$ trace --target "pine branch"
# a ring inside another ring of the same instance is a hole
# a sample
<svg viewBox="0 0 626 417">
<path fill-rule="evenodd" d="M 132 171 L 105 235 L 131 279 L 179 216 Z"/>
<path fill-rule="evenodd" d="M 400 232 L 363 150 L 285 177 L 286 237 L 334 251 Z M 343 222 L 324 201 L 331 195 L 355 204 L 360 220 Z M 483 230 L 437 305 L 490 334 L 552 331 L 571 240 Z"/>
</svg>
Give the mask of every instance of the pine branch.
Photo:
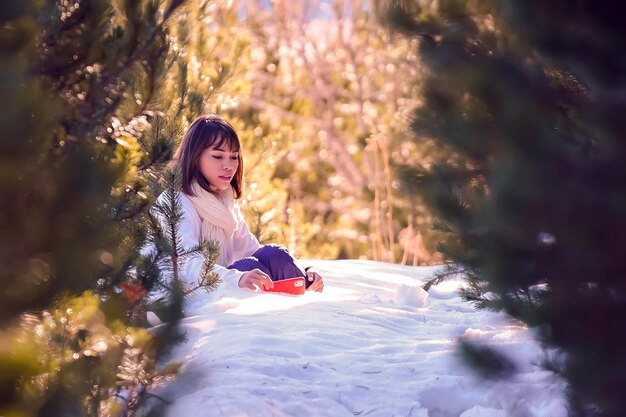
<svg viewBox="0 0 626 417">
<path fill-rule="evenodd" d="M 467 268 L 454 264 L 446 264 L 443 270 L 435 273 L 433 278 L 427 281 L 422 287 L 426 292 L 433 286 L 435 286 L 448 279 L 454 276 L 463 276 L 468 272 Z"/>
<path fill-rule="evenodd" d="M 220 250 L 219 246 L 216 242 L 208 241 L 203 241 L 199 249 L 204 257 L 204 263 L 196 286 L 185 291 L 185 296 L 189 296 L 201 290 L 205 290 L 207 292 L 215 291 L 221 283 L 221 280 L 217 274 L 212 271 L 215 265 L 216 260 Z"/>
</svg>

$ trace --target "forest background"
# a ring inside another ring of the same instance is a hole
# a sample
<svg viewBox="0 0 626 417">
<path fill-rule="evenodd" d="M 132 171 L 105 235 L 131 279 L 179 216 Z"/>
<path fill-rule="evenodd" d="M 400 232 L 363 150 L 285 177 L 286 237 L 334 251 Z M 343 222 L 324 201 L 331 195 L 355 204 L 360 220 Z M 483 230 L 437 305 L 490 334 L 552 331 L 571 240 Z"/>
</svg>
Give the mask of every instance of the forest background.
<svg viewBox="0 0 626 417">
<path fill-rule="evenodd" d="M 418 145 L 406 135 L 410 112 L 415 108 L 419 76 L 416 41 L 391 34 L 365 2 L 274 2 L 270 8 L 263 2 L 217 2 L 189 7 L 179 26 L 179 37 L 190 36 L 183 55 L 188 61 L 188 88 L 191 94 L 217 90 L 208 100 L 204 110 L 223 114 L 237 129 L 244 146 L 246 187 L 244 211 L 253 231 L 261 241 L 271 241 L 285 245 L 298 257 L 369 259 L 418 265 L 439 261 L 429 215 L 417 193 L 402 186 L 397 169 L 401 165 L 427 164 L 430 149 L 427 143 Z"/>
</svg>

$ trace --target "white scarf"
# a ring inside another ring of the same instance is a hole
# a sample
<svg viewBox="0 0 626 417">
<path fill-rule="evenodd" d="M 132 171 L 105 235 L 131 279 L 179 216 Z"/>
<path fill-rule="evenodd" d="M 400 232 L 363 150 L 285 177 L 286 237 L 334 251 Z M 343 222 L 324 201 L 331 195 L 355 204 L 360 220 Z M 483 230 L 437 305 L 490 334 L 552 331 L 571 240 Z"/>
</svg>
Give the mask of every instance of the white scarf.
<svg viewBox="0 0 626 417">
<path fill-rule="evenodd" d="M 231 187 L 222 191 L 218 191 L 214 194 L 204 189 L 194 182 L 191 187 L 194 194 L 189 196 L 192 203 L 201 218 L 202 228 L 202 237 L 207 240 L 214 241 L 220 245 L 220 252 L 217 260 L 217 264 L 227 267 L 232 261 L 232 249 L 230 244 L 234 232 L 237 227 L 237 222 L 233 214 L 234 200 L 233 191 Z"/>
</svg>

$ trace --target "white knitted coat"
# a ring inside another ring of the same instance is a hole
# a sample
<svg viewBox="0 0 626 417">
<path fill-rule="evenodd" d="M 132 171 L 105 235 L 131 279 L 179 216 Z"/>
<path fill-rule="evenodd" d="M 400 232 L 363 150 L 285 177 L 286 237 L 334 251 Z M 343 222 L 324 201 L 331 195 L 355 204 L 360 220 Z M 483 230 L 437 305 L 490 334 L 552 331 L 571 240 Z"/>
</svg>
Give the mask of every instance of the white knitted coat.
<svg viewBox="0 0 626 417">
<path fill-rule="evenodd" d="M 228 287 L 237 287 L 243 272 L 226 268 L 235 261 L 251 255 L 262 246 L 253 234 L 249 232 L 240 208 L 236 201 L 231 199 L 228 210 L 232 215 L 235 225 L 233 232 L 229 238 L 225 233 L 224 238 L 219 241 L 222 253 L 213 270 L 221 279 L 224 285 Z M 198 245 L 202 238 L 210 239 L 212 238 L 204 233 L 218 233 L 216 232 L 205 231 L 205 223 L 196 209 L 189 196 L 183 193 L 179 193 L 179 199 L 181 203 L 183 214 L 179 227 L 181 244 L 185 250 Z M 181 266 L 180 277 L 190 285 L 196 284 L 204 262 L 203 254 L 195 254 L 185 260 Z M 157 200 L 163 202 L 165 197 L 162 193 Z"/>
</svg>

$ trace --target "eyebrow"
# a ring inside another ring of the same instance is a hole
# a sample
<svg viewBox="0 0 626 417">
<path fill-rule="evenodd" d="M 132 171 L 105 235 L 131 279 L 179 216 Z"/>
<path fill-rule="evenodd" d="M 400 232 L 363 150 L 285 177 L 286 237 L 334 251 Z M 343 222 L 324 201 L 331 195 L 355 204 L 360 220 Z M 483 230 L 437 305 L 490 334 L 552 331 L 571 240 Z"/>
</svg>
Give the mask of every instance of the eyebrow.
<svg viewBox="0 0 626 417">
<path fill-rule="evenodd" d="M 214 151 L 227 152 L 227 150 L 220 148 L 213 148 L 212 150 Z M 229 151 L 232 153 L 238 153 L 239 151 L 240 150 L 237 150 L 233 151 Z"/>
</svg>

